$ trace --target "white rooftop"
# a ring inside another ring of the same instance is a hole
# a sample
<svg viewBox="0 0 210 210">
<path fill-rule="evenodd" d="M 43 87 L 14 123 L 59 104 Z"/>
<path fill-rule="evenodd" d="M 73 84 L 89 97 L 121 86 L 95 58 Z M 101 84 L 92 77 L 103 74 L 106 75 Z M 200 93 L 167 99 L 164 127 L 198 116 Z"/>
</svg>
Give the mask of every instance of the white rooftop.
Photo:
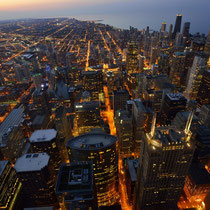
<svg viewBox="0 0 210 210">
<path fill-rule="evenodd" d="M 39 171 L 46 166 L 47 166 L 49 161 L 50 157 L 47 153 L 28 153 L 23 155 L 19 158 L 17 160 L 14 167 L 17 173 L 18 172 L 36 171 Z"/>
<path fill-rule="evenodd" d="M 88 133 L 90 134 L 85 134 L 74 138 L 70 140 L 70 146 L 83 149 L 93 149 L 94 147 L 87 148 L 89 147 L 84 145 L 89 145 L 96 146 L 95 149 L 103 148 L 115 143 L 116 141 L 116 137 L 111 135 L 98 133 Z"/>
<path fill-rule="evenodd" d="M 37 130 L 32 133 L 29 139 L 31 143 L 34 142 L 39 142 L 50 141 L 56 137 L 57 133 L 58 132 L 54 129 L 46 129 L 42 130 Z"/>
</svg>

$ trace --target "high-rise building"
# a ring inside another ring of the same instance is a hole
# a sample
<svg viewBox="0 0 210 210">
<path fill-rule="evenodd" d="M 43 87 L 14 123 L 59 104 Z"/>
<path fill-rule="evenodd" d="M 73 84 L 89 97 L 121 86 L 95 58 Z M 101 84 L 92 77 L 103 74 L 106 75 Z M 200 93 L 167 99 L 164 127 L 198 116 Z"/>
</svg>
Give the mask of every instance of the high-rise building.
<svg viewBox="0 0 210 210">
<path fill-rule="evenodd" d="M 191 163 L 194 151 L 194 146 L 190 139 L 191 138 L 191 134 L 188 130 L 185 134 L 183 131 L 168 129 L 162 129 L 160 128 L 155 131 L 154 136 L 152 133 L 147 135 L 145 139 L 145 146 L 143 154 L 143 159 L 142 164 L 139 165 L 136 188 L 135 201 L 135 209 L 177 209 L 177 204 L 184 185 L 185 177 L 187 175 L 189 167 Z"/>
<path fill-rule="evenodd" d="M 171 122 L 174 118 L 178 112 L 183 111 L 184 111 L 186 107 L 187 99 L 180 93 L 169 93 L 165 95 L 165 98 L 163 106 L 162 115 L 163 120 L 162 123 L 167 125 L 171 123 Z"/>
<path fill-rule="evenodd" d="M 208 34 L 205 45 L 204 51 L 210 58 L 210 29 L 208 33 Z"/>
<path fill-rule="evenodd" d="M 83 83 L 83 87 L 85 91 L 88 91 L 91 95 L 91 100 L 99 100 L 99 94 L 103 92 L 103 75 L 102 71 L 84 71 L 86 72 L 82 72 Z"/>
<path fill-rule="evenodd" d="M 42 74 L 40 73 L 36 73 L 38 74 L 34 74 L 32 77 L 34 84 L 35 88 L 39 90 L 40 89 L 41 89 L 42 82 L 43 82 L 42 78 Z"/>
<path fill-rule="evenodd" d="M 23 106 L 19 106 L 21 107 L 15 108 L 13 109 L 2 123 L 0 126 L 0 149 L 5 159 L 6 159 L 13 163 L 15 162 L 15 160 L 23 154 L 25 146 L 27 142 L 24 136 L 21 128 L 20 125 L 23 120 L 24 113 L 24 109 Z"/>
<path fill-rule="evenodd" d="M 93 174 L 93 166 L 91 162 L 77 161 L 76 161 L 69 164 L 63 164 L 60 169 L 58 176 L 56 187 L 56 194 L 60 196 L 61 203 L 64 203 L 65 208 L 68 209 L 91 209 L 96 210 L 97 208 L 97 199 L 96 195 L 94 179 Z"/>
<path fill-rule="evenodd" d="M 165 54 L 159 54 L 158 59 L 158 73 L 161 74 L 169 75 L 170 68 L 169 63 L 169 56 Z"/>
<path fill-rule="evenodd" d="M 198 93 L 202 79 L 203 75 L 203 73 L 206 69 L 205 59 L 201 57 L 197 56 L 195 56 L 192 67 L 190 69 L 188 72 L 187 78 L 187 82 L 185 95 L 188 99 L 192 100 L 196 100 L 197 98 Z"/>
<path fill-rule="evenodd" d="M 175 25 L 172 37 L 174 39 L 175 38 L 177 33 L 180 32 L 181 28 L 182 15 L 181 14 L 177 14 L 176 19 Z"/>
<path fill-rule="evenodd" d="M 188 38 L 189 37 L 190 23 L 191 22 L 185 22 L 183 26 L 182 34 L 184 38 L 185 37 Z"/>
<path fill-rule="evenodd" d="M 175 52 L 172 58 L 171 68 L 170 71 L 169 78 L 171 79 L 172 83 L 172 84 L 176 85 L 177 88 L 181 89 L 181 79 L 182 75 L 185 71 L 185 67 L 186 53 L 184 52 Z"/>
<path fill-rule="evenodd" d="M 161 27 L 160 32 L 165 32 L 166 30 L 166 22 L 162 22 L 162 23 Z"/>
<path fill-rule="evenodd" d="M 209 122 L 210 116 L 210 104 L 205 104 L 207 105 L 202 105 L 201 110 L 198 116 L 198 118 L 200 122 L 200 124 L 203 124 L 210 128 L 210 120 Z"/>
<path fill-rule="evenodd" d="M 87 102 L 76 103 L 75 105 L 75 109 L 76 117 L 75 117 L 77 128 L 79 135 L 87 133 L 91 131 L 91 129 L 96 128 L 100 128 L 101 126 L 101 125 L 100 106 L 98 101 L 89 101 Z"/>
<path fill-rule="evenodd" d="M 54 190 L 54 181 L 51 175 L 50 170 L 51 172 L 50 167 L 51 167 L 49 163 L 50 159 L 50 156 L 46 153 L 31 153 L 29 154 L 25 154 L 19 158 L 17 160 L 14 167 L 18 177 L 22 184 L 21 197 L 23 201 L 24 205 L 24 207 L 32 207 L 34 206 L 39 207 L 44 206 L 55 205 L 57 201 Z"/>
<path fill-rule="evenodd" d="M 20 205 L 21 205 L 20 200 L 21 200 L 20 195 L 22 184 L 17 176 L 17 175 L 14 169 L 11 164 L 7 161 L 3 160 L 5 161 L 0 161 L 0 205 L 0 209 L 17 209 L 17 210 L 21 208 Z"/>
<path fill-rule="evenodd" d="M 59 146 L 58 146 L 60 142 L 58 142 L 57 131 L 54 129 L 45 129 L 41 130 L 37 130 L 32 133 L 29 139 L 31 146 L 31 151 L 34 153 L 42 152 L 46 152 L 50 157 L 50 160 L 56 173 L 59 169 L 61 162 L 61 151 L 59 151 Z"/>
<path fill-rule="evenodd" d="M 130 43 L 128 43 L 127 51 L 126 60 L 126 66 L 127 74 L 129 75 L 133 73 L 137 73 L 138 71 L 138 47 L 136 43 L 132 42 Z"/>
<path fill-rule="evenodd" d="M 132 151 L 133 137 L 133 125 L 131 113 L 128 112 L 130 111 L 124 110 L 118 110 L 116 114 L 116 130 L 117 136 L 119 143 L 118 147 L 119 149 L 119 153 L 122 155 L 131 155 Z"/>
<path fill-rule="evenodd" d="M 99 133 L 91 133 L 78 136 L 68 141 L 67 146 L 69 157 L 71 163 L 75 161 L 87 161 L 91 160 L 93 164 L 93 171 L 96 187 L 97 197 L 98 201 L 98 205 L 101 206 L 106 205 L 104 206 L 110 205 L 116 202 L 117 200 L 118 173 L 118 161 L 116 148 L 117 138 L 113 136 L 107 134 Z"/>
<path fill-rule="evenodd" d="M 203 75 L 200 86 L 199 91 L 197 97 L 198 104 L 201 106 L 201 105 L 206 104 L 210 104 L 210 70 L 205 70 L 203 73 Z"/>
<path fill-rule="evenodd" d="M 123 109 L 121 110 L 125 109 L 126 105 L 126 101 L 128 101 L 130 96 L 129 95 L 128 91 L 125 89 L 121 90 L 119 90 L 113 91 L 113 101 L 114 115 L 116 114 L 117 110 Z"/>
<path fill-rule="evenodd" d="M 29 65 L 25 64 L 21 65 L 15 65 L 14 69 L 16 77 L 18 82 L 29 82 L 31 77 L 30 72 Z"/>
<path fill-rule="evenodd" d="M 171 24 L 170 23 L 169 30 L 169 38 L 171 41 L 172 37 L 173 25 Z"/>
</svg>

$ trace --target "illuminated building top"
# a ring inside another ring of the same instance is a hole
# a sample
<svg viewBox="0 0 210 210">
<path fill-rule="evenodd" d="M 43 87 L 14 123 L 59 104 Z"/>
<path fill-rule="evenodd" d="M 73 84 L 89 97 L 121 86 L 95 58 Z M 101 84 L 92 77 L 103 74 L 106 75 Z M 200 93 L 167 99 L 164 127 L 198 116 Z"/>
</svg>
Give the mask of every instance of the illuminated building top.
<svg viewBox="0 0 210 210">
<path fill-rule="evenodd" d="M 116 137 L 108 134 L 94 133 L 90 133 L 82 135 L 81 135 L 72 139 L 68 142 L 69 146 L 72 147 L 84 150 L 95 150 L 107 147 L 113 145 L 111 144 L 115 144 L 117 140 Z"/>
</svg>

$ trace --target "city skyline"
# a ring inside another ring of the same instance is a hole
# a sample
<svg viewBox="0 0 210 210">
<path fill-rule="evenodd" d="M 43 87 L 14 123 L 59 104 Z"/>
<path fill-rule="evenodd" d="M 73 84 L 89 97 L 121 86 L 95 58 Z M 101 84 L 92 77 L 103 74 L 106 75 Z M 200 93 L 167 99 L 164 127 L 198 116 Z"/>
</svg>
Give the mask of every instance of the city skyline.
<svg viewBox="0 0 210 210">
<path fill-rule="evenodd" d="M 77 1 L 73 0 L 68 1 L 66 0 L 59 1 L 55 0 L 48 0 L 44 2 L 40 0 L 36 1 L 16 0 L 9 0 L 1 3 L 0 9 L 1 13 L 0 21 L 3 20 L 13 19 L 32 18 L 61 17 L 68 17 L 83 20 L 96 20 L 98 19 L 103 20 L 103 23 L 112 25 L 121 28 L 126 29 L 132 26 L 140 29 L 144 28 L 148 25 L 152 29 L 157 30 L 161 27 L 161 22 L 165 21 L 167 24 L 166 29 L 168 30 L 170 24 L 175 24 L 175 15 L 179 13 L 183 14 L 182 26 L 184 22 L 192 22 L 190 33 L 194 33 L 199 32 L 207 34 L 210 27 L 209 21 L 210 17 L 209 11 L 210 7 L 208 0 L 196 1 L 191 0 L 183 1 L 179 0 L 175 2 L 170 2 L 163 0 L 156 1 L 150 0 L 149 1 L 143 0 L 139 1 L 133 0 L 129 2 L 125 0 L 121 1 L 117 0 L 111 1 L 109 0 L 105 2 L 101 1 L 91 0 L 86 1 L 82 0 Z"/>
</svg>

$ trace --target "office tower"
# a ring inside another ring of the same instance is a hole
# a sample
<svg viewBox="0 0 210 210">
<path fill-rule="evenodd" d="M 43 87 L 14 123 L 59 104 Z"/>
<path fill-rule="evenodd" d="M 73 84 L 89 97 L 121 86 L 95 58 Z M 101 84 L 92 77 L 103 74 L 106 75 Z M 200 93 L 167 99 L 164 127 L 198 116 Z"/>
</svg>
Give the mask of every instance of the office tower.
<svg viewBox="0 0 210 210">
<path fill-rule="evenodd" d="M 152 65 L 156 64 L 157 57 L 159 53 L 159 49 L 156 47 L 152 47 L 151 50 L 150 62 Z"/>
<path fill-rule="evenodd" d="M 185 65 L 186 53 L 184 52 L 176 52 L 173 54 L 171 67 L 169 76 L 170 80 L 171 78 L 172 84 L 177 85 L 175 86 L 179 89 L 181 89 L 181 79 L 182 75 L 185 71 Z"/>
<path fill-rule="evenodd" d="M 43 82 L 42 78 L 42 74 L 40 73 L 36 73 L 38 74 L 34 74 L 32 77 L 34 85 L 37 90 L 41 89 L 42 82 Z"/>
<path fill-rule="evenodd" d="M 176 19 L 175 25 L 172 37 L 174 39 L 175 38 L 177 33 L 180 32 L 181 27 L 182 15 L 181 14 L 177 14 Z"/>
<path fill-rule="evenodd" d="M 204 51 L 210 58 L 210 29 L 208 33 L 208 34 L 205 45 Z"/>
<path fill-rule="evenodd" d="M 182 195 L 179 200 L 178 204 L 179 208 L 193 208 L 197 207 L 198 208 L 202 206 L 202 203 L 210 190 L 210 174 L 205 166 L 202 162 L 197 159 L 195 161 L 194 158 L 190 166 L 189 171 L 186 177 Z"/>
<path fill-rule="evenodd" d="M 144 66 L 145 56 L 141 55 L 140 54 L 139 61 L 139 72 L 142 73 L 144 72 Z"/>
<path fill-rule="evenodd" d="M 47 114 L 36 115 L 36 117 L 34 119 L 32 123 L 32 129 L 33 131 L 43 129 L 47 129 L 48 126 L 50 122 L 50 118 L 49 114 L 45 113 Z"/>
<path fill-rule="evenodd" d="M 69 140 L 72 136 L 72 131 L 71 124 L 67 118 L 66 114 L 66 110 L 64 106 L 58 106 L 60 107 L 56 108 L 55 115 L 55 126 L 58 133 L 58 137 L 61 139 L 65 139 L 64 140 L 66 143 L 67 139 Z"/>
<path fill-rule="evenodd" d="M 160 32 L 165 32 L 166 30 L 166 22 L 162 22 L 162 23 L 161 27 Z"/>
<path fill-rule="evenodd" d="M 17 210 L 21 208 L 20 199 L 21 201 L 20 194 L 22 184 L 18 178 L 16 173 L 14 169 L 10 163 L 8 162 L 10 161 L 3 160 L 5 161 L 0 161 L 0 205 L 0 209 L 17 209 Z"/>
<path fill-rule="evenodd" d="M 30 76 L 31 78 L 29 66 L 30 65 L 24 64 L 20 65 L 15 65 L 14 69 L 17 81 L 20 82 L 30 82 Z"/>
<path fill-rule="evenodd" d="M 161 54 L 163 53 L 159 54 L 158 59 L 158 74 L 164 74 L 169 76 L 170 69 L 169 62 L 169 56 L 165 54 Z"/>
<path fill-rule="evenodd" d="M 116 202 L 117 198 L 118 174 L 118 161 L 116 147 L 117 137 L 106 134 L 98 133 L 90 133 L 79 136 L 75 137 L 68 141 L 67 146 L 70 162 L 79 161 L 87 161 L 91 160 L 93 164 L 93 171 L 96 187 L 97 197 L 99 206 L 106 206 Z"/>
<path fill-rule="evenodd" d="M 113 91 L 113 101 L 114 115 L 116 115 L 116 111 L 122 109 L 122 110 L 125 109 L 126 105 L 126 101 L 128 101 L 130 96 L 129 95 L 128 91 L 125 89 L 121 90 L 119 90 Z"/>
<path fill-rule="evenodd" d="M 118 147 L 119 149 L 119 154 L 127 156 L 130 156 L 132 152 L 133 134 L 133 126 L 131 113 L 128 112 L 130 111 L 124 110 L 118 110 L 116 114 L 116 130 L 117 136 L 119 143 Z"/>
<path fill-rule="evenodd" d="M 22 131 L 20 127 L 21 122 L 23 121 L 24 113 L 24 109 L 21 105 L 20 107 L 16 108 L 13 109 L 5 119 L 0 126 L 0 149 L 5 159 L 9 160 L 11 162 L 15 162 L 16 159 L 22 155 L 26 144 L 27 143 Z"/>
<path fill-rule="evenodd" d="M 1 71 L 0 72 L 0 86 L 3 86 L 5 83 L 5 81 Z"/>
<path fill-rule="evenodd" d="M 141 73 L 137 75 L 137 87 L 136 98 L 141 98 L 139 99 L 144 100 L 144 95 L 146 88 L 147 80 L 145 74 Z"/>
<path fill-rule="evenodd" d="M 185 22 L 183 26 L 183 28 L 182 33 L 183 37 L 189 38 L 190 22 Z"/>
<path fill-rule="evenodd" d="M 171 122 L 174 118 L 178 112 L 183 111 L 184 111 L 186 107 L 187 99 L 180 93 L 169 93 L 165 95 L 165 98 L 163 106 L 162 114 L 163 122 L 161 123 L 169 125 Z"/>
<path fill-rule="evenodd" d="M 37 112 L 40 114 L 41 114 L 45 113 L 43 114 L 49 113 L 47 114 L 51 113 L 49 102 L 49 99 L 47 94 L 46 91 L 38 90 L 38 89 L 34 91 L 32 96 L 33 98 L 33 103 Z"/>
<path fill-rule="evenodd" d="M 198 116 L 198 117 L 200 124 L 203 124 L 210 128 L 210 120 L 209 122 L 210 116 L 210 104 L 205 104 L 207 105 L 202 105 L 201 110 Z"/>
<path fill-rule="evenodd" d="M 127 51 L 126 60 L 126 70 L 128 75 L 132 74 L 133 73 L 137 73 L 138 71 L 138 47 L 136 43 L 132 42 L 130 43 L 128 43 Z"/>
<path fill-rule="evenodd" d="M 178 32 L 176 35 L 175 40 L 175 45 L 177 48 L 182 46 L 182 38 L 183 38 L 181 33 Z"/>
<path fill-rule="evenodd" d="M 137 179 L 137 171 L 139 163 L 139 159 L 131 159 L 127 158 L 125 162 L 125 182 L 127 191 L 128 201 L 131 204 L 133 204 L 134 200 L 135 192 L 135 187 Z"/>
<path fill-rule="evenodd" d="M 29 154 L 25 154 L 19 158 L 17 160 L 15 164 L 14 168 L 20 181 L 22 184 L 21 197 L 23 201 L 24 207 L 32 207 L 34 206 L 39 207 L 44 206 L 55 205 L 57 201 L 56 198 L 54 190 L 54 184 L 53 179 L 50 172 L 50 168 L 51 166 L 49 165 L 50 157 L 47 153 L 31 153 Z"/>
<path fill-rule="evenodd" d="M 50 90 L 54 90 L 55 84 L 55 80 L 56 74 L 54 70 L 50 68 L 51 67 L 47 65 L 46 67 L 46 71 L 45 69 L 47 75 L 48 81 L 48 89 Z"/>
<path fill-rule="evenodd" d="M 86 72 L 82 72 L 83 83 L 83 87 L 85 91 L 88 91 L 91 95 L 91 100 L 99 100 L 99 94 L 103 92 L 103 75 L 102 71 L 84 71 Z"/>
<path fill-rule="evenodd" d="M 190 113 L 189 111 L 184 111 L 182 112 L 178 112 L 173 120 L 171 124 L 173 126 L 177 129 L 180 130 L 184 130 L 189 117 Z M 198 125 L 198 117 L 195 115 L 194 114 L 191 122 L 191 127 L 190 129 L 192 133 L 195 133 L 197 129 Z"/>
<path fill-rule="evenodd" d="M 199 91 L 197 97 L 198 104 L 201 106 L 201 105 L 206 104 L 210 104 L 210 70 L 205 70 L 203 73 L 203 75 L 200 86 Z"/>
<path fill-rule="evenodd" d="M 171 24 L 170 23 L 169 30 L 169 38 L 171 41 L 172 37 L 173 25 Z"/>
<path fill-rule="evenodd" d="M 201 57 L 197 56 L 195 56 L 192 67 L 190 69 L 188 72 L 187 79 L 186 90 L 185 95 L 188 99 L 192 100 L 196 100 L 197 98 L 198 93 L 202 79 L 203 75 L 203 73 L 206 69 L 205 59 Z"/>
<path fill-rule="evenodd" d="M 76 103 L 75 105 L 75 109 L 76 117 L 75 117 L 78 133 L 79 135 L 87 133 L 91 131 L 91 129 L 96 128 L 100 128 L 101 126 L 100 108 L 99 103 L 98 101 L 91 101 L 89 102 Z"/>
<path fill-rule="evenodd" d="M 142 154 L 143 148 L 143 142 L 144 128 L 146 116 L 146 110 L 144 106 L 140 100 L 139 99 L 135 99 L 133 100 L 132 101 L 132 111 L 133 125 L 134 131 L 133 129 L 134 135 L 134 137 L 133 142 L 134 140 L 133 147 L 133 151 L 135 156 L 138 157 Z"/>
<path fill-rule="evenodd" d="M 98 209 L 97 206 L 97 200 L 94 181 L 93 172 L 93 166 L 92 162 L 76 161 L 69 164 L 63 164 L 60 168 L 57 180 L 56 189 L 56 194 L 60 196 L 60 200 L 62 200 L 66 209 L 91 209 L 95 210 Z"/>
<path fill-rule="evenodd" d="M 194 146 L 190 139 L 192 135 L 188 129 L 186 133 L 178 130 L 162 128 L 161 127 L 155 131 L 153 136 L 152 132 L 145 137 L 145 145 L 142 164 L 139 165 L 136 188 L 135 200 L 135 204 L 134 208 L 138 210 L 141 209 L 177 209 L 177 202 L 183 189 L 185 178 L 188 172 L 192 159 L 194 151 Z"/>
<path fill-rule="evenodd" d="M 59 169 L 61 162 L 61 151 L 59 151 L 59 147 L 58 149 L 59 143 L 57 137 L 57 131 L 54 129 L 46 129 L 42 130 L 37 130 L 32 133 L 29 139 L 31 146 L 31 150 L 33 153 L 46 152 L 50 157 L 50 161 L 52 166 L 56 174 Z"/>
</svg>

